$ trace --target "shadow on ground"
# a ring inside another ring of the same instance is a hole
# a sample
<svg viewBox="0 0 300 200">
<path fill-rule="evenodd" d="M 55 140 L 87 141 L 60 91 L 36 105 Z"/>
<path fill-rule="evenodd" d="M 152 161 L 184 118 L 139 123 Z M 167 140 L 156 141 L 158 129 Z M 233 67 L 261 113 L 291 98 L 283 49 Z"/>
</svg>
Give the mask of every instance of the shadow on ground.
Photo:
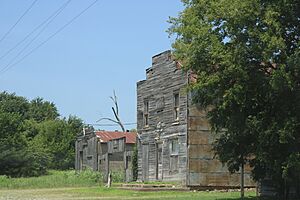
<svg viewBox="0 0 300 200">
<path fill-rule="evenodd" d="M 276 200 L 274 199 L 267 198 L 257 197 L 246 197 L 242 199 L 240 198 L 218 198 L 218 200 Z"/>
</svg>

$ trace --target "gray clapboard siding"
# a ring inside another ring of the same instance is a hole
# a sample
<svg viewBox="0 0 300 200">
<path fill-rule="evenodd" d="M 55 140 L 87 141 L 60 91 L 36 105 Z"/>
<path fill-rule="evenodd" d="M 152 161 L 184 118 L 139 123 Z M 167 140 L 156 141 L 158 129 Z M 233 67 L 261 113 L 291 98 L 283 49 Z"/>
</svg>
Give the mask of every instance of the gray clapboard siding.
<svg viewBox="0 0 300 200">
<path fill-rule="evenodd" d="M 103 173 L 104 177 L 104 181 L 106 181 L 108 176 L 109 172 L 119 172 L 124 171 L 124 181 L 132 181 L 133 176 L 132 171 L 132 160 L 133 150 L 135 145 L 133 141 L 126 143 L 126 138 L 120 131 L 121 137 L 116 136 L 117 138 L 104 142 L 98 138 L 94 131 L 84 131 L 87 133 L 78 137 L 75 144 L 76 151 L 75 156 L 75 169 L 79 171 L 89 168 L 95 171 L 99 171 Z M 125 134 L 130 134 L 129 132 Z"/>
<path fill-rule="evenodd" d="M 146 70 L 146 74 L 147 80 L 141 81 L 137 83 L 137 126 L 140 137 L 138 148 L 138 173 L 139 179 L 143 181 L 161 179 L 166 180 L 181 181 L 185 179 L 186 175 L 186 159 L 187 155 L 186 146 L 186 131 L 187 127 L 186 118 L 187 96 L 184 92 L 183 86 L 186 85 L 186 74 L 176 68 L 176 62 L 171 59 L 170 50 L 153 57 L 152 62 L 152 67 Z M 174 117 L 174 94 L 179 92 L 180 96 L 179 121 L 176 121 Z M 144 102 L 149 101 L 149 127 L 144 127 Z M 176 155 L 170 155 L 170 146 L 173 140 L 178 140 L 178 151 Z M 162 164 L 158 165 L 158 152 L 157 145 L 161 144 L 161 155 Z M 170 159 L 174 158 L 173 160 L 178 161 L 175 166 L 171 166 Z M 171 167 L 178 169 L 171 172 Z M 158 129 L 159 124 L 161 124 L 161 128 Z"/>
<path fill-rule="evenodd" d="M 138 179 L 144 181 L 152 180 L 175 181 L 179 181 L 183 184 L 189 186 L 224 187 L 235 187 L 239 186 L 239 174 L 229 174 L 228 170 L 219 161 L 214 158 L 214 153 L 212 150 L 212 144 L 216 138 L 211 132 L 211 128 L 206 117 L 206 110 L 191 104 L 191 94 L 186 92 L 186 88 L 190 75 L 179 68 L 177 62 L 173 60 L 170 51 L 166 51 L 157 55 L 152 58 L 152 66 L 146 70 L 146 80 L 137 82 L 137 127 L 139 135 L 138 148 Z M 179 93 L 179 120 L 176 121 L 174 115 L 174 94 Z M 145 126 L 144 122 L 145 114 L 145 110 L 144 106 L 146 101 L 149 102 L 149 109 L 148 116 L 149 125 Z M 247 186 L 255 186 L 255 184 L 251 179 L 249 173 L 250 169 L 246 167 L 246 179 L 245 181 Z M 158 160 L 158 153 L 161 151 L 161 165 Z M 172 152 L 172 145 L 176 145 L 176 152 Z M 161 150 L 157 150 L 160 144 Z"/>
</svg>

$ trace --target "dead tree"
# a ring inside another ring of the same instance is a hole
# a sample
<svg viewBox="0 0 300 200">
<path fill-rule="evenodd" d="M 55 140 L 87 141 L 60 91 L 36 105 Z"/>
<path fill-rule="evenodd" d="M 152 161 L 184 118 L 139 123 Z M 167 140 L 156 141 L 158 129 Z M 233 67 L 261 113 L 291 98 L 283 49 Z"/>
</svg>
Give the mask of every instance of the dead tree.
<svg viewBox="0 0 300 200">
<path fill-rule="evenodd" d="M 113 96 L 110 97 L 110 98 L 113 102 L 114 103 L 114 107 L 112 107 L 112 110 L 115 117 L 115 119 L 107 118 L 102 118 L 97 121 L 98 122 L 102 121 L 103 120 L 107 120 L 117 124 L 120 126 L 123 132 L 126 132 L 123 124 L 120 118 L 119 112 L 118 101 L 117 97 L 115 93 L 115 91 L 113 91 Z"/>
</svg>

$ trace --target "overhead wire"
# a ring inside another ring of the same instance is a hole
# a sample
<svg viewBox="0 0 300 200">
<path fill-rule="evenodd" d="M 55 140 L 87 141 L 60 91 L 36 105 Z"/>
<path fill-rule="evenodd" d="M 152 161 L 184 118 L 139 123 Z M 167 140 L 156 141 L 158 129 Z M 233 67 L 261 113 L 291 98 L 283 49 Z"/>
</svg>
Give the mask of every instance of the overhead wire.
<svg viewBox="0 0 300 200">
<path fill-rule="evenodd" d="M 0 73 L 2 72 L 16 60 L 17 60 L 18 57 L 32 44 L 45 30 L 55 19 L 67 6 L 72 0 L 69 0 L 63 4 L 52 17 L 53 18 L 49 18 L 48 22 L 45 24 L 44 25 L 42 28 L 26 45 L 14 56 L 6 66 L 0 68 Z"/>
<path fill-rule="evenodd" d="M 67 5 L 68 4 L 73 0 L 69 0 L 66 2 L 50 15 L 50 16 L 37 26 L 21 40 L 11 48 L 7 51 L 1 56 L 0 55 L 0 60 L 2 60 L 4 58 L 10 53 L 23 43 L 25 41 L 34 33 L 39 29 L 46 23 L 51 19 L 59 12 L 64 9 Z"/>
<path fill-rule="evenodd" d="M 10 28 L 2 37 L 0 40 L 0 44 L 11 32 L 19 23 L 24 17 L 32 8 L 34 5 L 38 0 L 34 0 L 31 4 L 25 11 L 18 19 Z"/>
<path fill-rule="evenodd" d="M 14 66 L 20 63 L 21 62 L 30 55 L 41 47 L 54 37 L 59 33 L 65 29 L 66 27 L 72 23 L 89 9 L 99 1 L 100 0 L 95 0 L 84 9 L 75 16 L 60 28 L 55 32 L 51 35 L 45 40 L 38 45 L 16 62 L 6 67 L 5 68 L 4 70 L 0 71 L 0 77 L 2 72 L 2 75 Z"/>
<path fill-rule="evenodd" d="M 88 124 L 86 125 L 97 126 L 119 126 L 119 124 Z M 138 123 L 125 123 L 123 124 L 124 126 L 129 125 L 135 125 Z"/>
</svg>

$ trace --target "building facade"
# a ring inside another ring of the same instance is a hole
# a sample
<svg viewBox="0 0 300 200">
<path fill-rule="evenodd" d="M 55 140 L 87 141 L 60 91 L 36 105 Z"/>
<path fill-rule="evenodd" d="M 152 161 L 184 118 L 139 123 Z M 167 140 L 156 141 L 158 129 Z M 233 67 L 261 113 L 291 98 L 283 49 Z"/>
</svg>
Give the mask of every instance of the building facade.
<svg viewBox="0 0 300 200">
<path fill-rule="evenodd" d="M 175 181 L 180 182 L 184 185 L 192 187 L 238 187 L 240 184 L 240 173 L 230 174 L 227 169 L 219 161 L 214 158 L 214 153 L 212 150 L 212 144 L 214 141 L 214 135 L 211 131 L 209 123 L 206 116 L 206 110 L 191 103 L 191 94 L 186 91 L 187 84 L 193 79 L 191 75 L 181 69 L 180 64 L 173 59 L 170 50 L 152 57 L 152 66 L 146 70 L 146 80 L 137 82 L 137 128 L 139 137 L 138 142 L 138 178 L 142 181 Z M 255 185 L 246 168 L 245 179 L 245 185 L 250 187 Z"/>
<path fill-rule="evenodd" d="M 91 169 L 95 171 L 99 171 L 103 173 L 104 177 L 104 181 L 106 181 L 109 172 L 124 172 L 124 180 L 128 182 L 132 180 L 132 160 L 133 150 L 136 143 L 136 133 L 128 132 L 106 131 L 102 131 L 84 130 L 83 134 L 77 138 L 75 145 L 76 154 L 75 155 L 75 169 L 79 171 L 87 169 Z"/>
</svg>

